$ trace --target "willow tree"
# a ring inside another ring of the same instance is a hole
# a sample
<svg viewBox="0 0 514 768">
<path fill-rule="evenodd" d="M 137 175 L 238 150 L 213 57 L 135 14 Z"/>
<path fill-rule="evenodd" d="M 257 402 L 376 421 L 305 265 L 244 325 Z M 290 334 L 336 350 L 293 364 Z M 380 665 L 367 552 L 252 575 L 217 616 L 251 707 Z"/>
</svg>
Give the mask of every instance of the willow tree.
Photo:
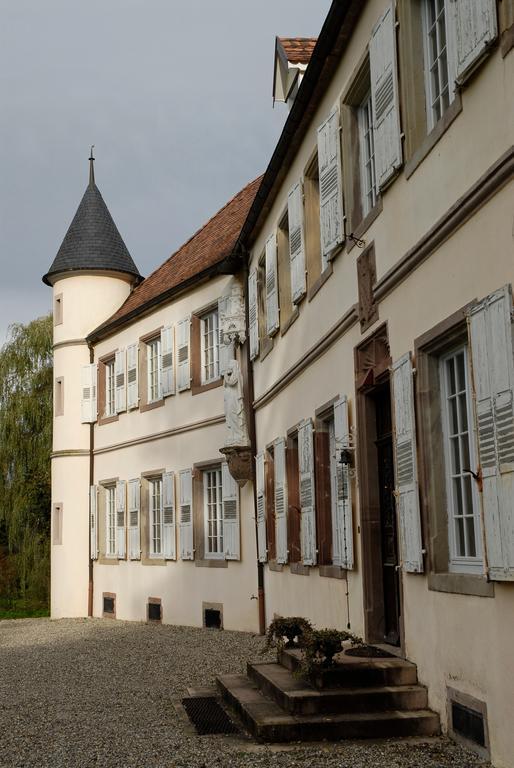
<svg viewBox="0 0 514 768">
<path fill-rule="evenodd" d="M 50 455 L 51 451 L 53 374 L 52 369 L 52 321 L 50 315 L 35 320 L 26 325 L 16 324 L 10 327 L 8 340 L 0 350 L 0 529 L 4 543 L 4 553 L 15 565 L 17 596 L 43 602 L 48 600 L 49 574 L 50 492 Z"/>
</svg>

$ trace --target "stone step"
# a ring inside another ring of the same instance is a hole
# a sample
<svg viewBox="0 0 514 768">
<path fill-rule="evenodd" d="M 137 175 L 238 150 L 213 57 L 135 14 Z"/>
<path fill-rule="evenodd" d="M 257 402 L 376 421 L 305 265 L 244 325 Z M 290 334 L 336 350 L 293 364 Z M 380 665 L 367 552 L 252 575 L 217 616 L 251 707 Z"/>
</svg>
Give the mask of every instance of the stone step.
<svg viewBox="0 0 514 768">
<path fill-rule="evenodd" d="M 334 689 L 317 689 L 277 663 L 262 663 L 260 664 L 248 664 L 247 675 L 266 696 L 274 700 L 286 713 L 293 714 L 361 713 L 378 712 L 389 710 L 420 710 L 428 707 L 427 691 L 425 687 L 418 685 L 396 686 L 386 686 L 346 687 Z"/>
<path fill-rule="evenodd" d="M 217 678 L 217 685 L 225 701 L 239 716 L 252 735 L 260 741 L 275 743 L 281 742 L 356 739 L 425 736 L 437 735 L 439 731 L 439 720 L 437 715 L 429 710 L 401 711 L 395 710 L 373 713 L 346 713 L 326 715 L 294 715 L 284 712 L 276 702 L 267 698 L 248 677 L 241 675 L 225 675 Z"/>
<path fill-rule="evenodd" d="M 371 658 L 351 656 L 342 654 L 337 657 L 337 663 L 334 667 L 318 671 L 311 677 L 310 682 L 318 689 L 367 687 L 417 685 L 417 669 L 415 664 L 399 657 L 383 658 Z M 297 671 L 302 661 L 301 650 L 283 650 L 279 657 L 280 664 L 291 672 Z"/>
</svg>

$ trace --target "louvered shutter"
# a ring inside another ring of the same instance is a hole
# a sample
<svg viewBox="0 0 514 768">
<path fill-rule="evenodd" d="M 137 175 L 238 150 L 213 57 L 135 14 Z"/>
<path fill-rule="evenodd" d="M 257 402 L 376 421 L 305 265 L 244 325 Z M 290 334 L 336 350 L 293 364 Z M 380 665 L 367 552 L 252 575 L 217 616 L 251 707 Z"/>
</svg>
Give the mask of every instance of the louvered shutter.
<svg viewBox="0 0 514 768">
<path fill-rule="evenodd" d="M 182 560 L 194 560 L 193 535 L 193 518 L 192 495 L 192 473 L 191 469 L 180 471 L 180 556 Z"/>
<path fill-rule="evenodd" d="M 482 57 L 498 34 L 496 10 L 496 0 L 452 0 L 450 8 L 453 15 L 451 19 L 455 43 L 455 75 L 458 83 L 462 82 L 468 74 Z"/>
<path fill-rule="evenodd" d="M 98 559 L 98 522 L 97 499 L 98 495 L 97 486 L 93 485 L 90 488 L 90 543 L 91 559 Z"/>
<path fill-rule="evenodd" d="M 267 558 L 266 520 L 265 493 L 264 453 L 260 452 L 256 457 L 256 500 L 257 508 L 256 512 L 257 524 L 257 532 L 258 558 L 259 562 L 266 562 Z"/>
<path fill-rule="evenodd" d="M 239 489 L 236 482 L 230 473 L 227 463 L 222 463 L 222 497 L 223 519 L 223 536 L 225 559 L 230 560 L 240 560 L 240 533 L 239 510 Z"/>
<path fill-rule="evenodd" d="M 138 344 L 132 344 L 127 347 L 127 406 L 129 410 L 138 407 Z"/>
<path fill-rule="evenodd" d="M 334 405 L 335 468 L 336 480 L 335 486 L 336 498 L 335 510 L 336 514 L 333 523 L 333 564 L 341 566 L 347 569 L 353 569 L 354 565 L 352 504 L 351 483 L 348 465 L 343 466 L 340 461 L 342 450 L 350 447 L 350 438 L 348 416 L 348 404 L 346 396 L 342 396 Z"/>
<path fill-rule="evenodd" d="M 266 330 L 268 335 L 272 335 L 279 327 L 279 306 L 278 283 L 277 260 L 277 245 L 276 234 L 274 233 L 266 240 L 265 255 L 266 299 Z"/>
<path fill-rule="evenodd" d="M 81 379 L 81 423 L 94 423 L 97 418 L 97 364 L 89 364 L 82 366 Z"/>
<path fill-rule="evenodd" d="M 117 557 L 121 559 L 125 558 L 126 551 L 125 538 L 125 521 L 126 499 L 126 481 L 120 481 L 116 483 L 116 531 Z"/>
<path fill-rule="evenodd" d="M 471 309 L 469 323 L 480 462 L 483 482 L 482 502 L 489 574 L 492 580 L 514 580 L 514 415 L 513 402 L 514 374 L 511 319 L 512 301 L 510 286 L 505 286 Z"/>
<path fill-rule="evenodd" d="M 286 468 L 286 443 L 284 438 L 278 438 L 274 444 L 274 495 L 275 515 L 276 537 L 276 560 L 278 564 L 287 563 L 288 559 L 287 526 L 287 506 L 288 502 Z"/>
<path fill-rule="evenodd" d="M 140 479 L 133 479 L 128 482 L 128 526 L 129 558 L 132 560 L 139 560 L 141 556 L 140 521 Z"/>
<path fill-rule="evenodd" d="M 288 194 L 288 215 L 290 260 L 292 301 L 295 303 L 299 301 L 306 292 L 305 257 L 304 232 L 303 192 L 301 183 L 297 182 Z"/>
<path fill-rule="evenodd" d="M 161 369 L 160 376 L 162 397 L 175 393 L 175 386 L 173 365 L 174 353 L 174 338 L 172 325 L 161 329 Z"/>
<path fill-rule="evenodd" d="M 177 347 L 178 369 L 178 390 L 183 391 L 190 388 L 190 316 L 177 323 Z"/>
<path fill-rule="evenodd" d="M 396 486 L 395 491 L 399 519 L 401 564 L 406 572 L 423 573 L 422 541 L 418 486 L 415 424 L 413 371 L 410 352 L 404 355 L 392 365 L 392 391 L 394 407 L 394 449 Z"/>
<path fill-rule="evenodd" d="M 310 419 L 303 422 L 299 427 L 298 432 L 299 472 L 301 516 L 301 543 L 302 561 L 304 565 L 316 565 L 316 541 L 315 508 L 314 465 L 313 436 L 313 427 Z"/>
<path fill-rule="evenodd" d="M 231 361 L 235 359 L 234 343 L 229 340 L 225 340 L 224 327 L 225 329 L 225 319 L 229 311 L 230 301 L 230 297 L 224 296 L 218 300 L 219 339 L 219 372 L 222 377 L 227 370 Z"/>
<path fill-rule="evenodd" d="M 255 359 L 259 353 L 259 339 L 258 316 L 258 301 L 257 278 L 257 272 L 255 269 L 250 272 L 248 280 L 248 293 L 249 315 L 249 331 L 250 359 Z"/>
<path fill-rule="evenodd" d="M 176 554 L 175 513 L 175 495 L 174 472 L 165 472 L 163 475 L 163 525 L 164 547 L 164 558 L 173 560 L 176 559 Z"/>
<path fill-rule="evenodd" d="M 370 42 L 370 72 L 376 172 L 378 185 L 381 189 L 395 173 L 402 163 L 402 150 L 399 105 L 397 65 L 395 19 L 394 7 L 391 3 L 374 28 Z"/>
<path fill-rule="evenodd" d="M 325 266 L 333 255 L 335 250 L 344 240 L 341 148 L 340 139 L 340 118 L 339 111 L 336 107 L 318 129 L 317 134 L 319 181 L 321 254 Z"/>
<path fill-rule="evenodd" d="M 115 354 L 115 396 L 116 414 L 126 410 L 126 382 L 125 377 L 126 357 L 125 350 L 118 350 Z"/>
</svg>

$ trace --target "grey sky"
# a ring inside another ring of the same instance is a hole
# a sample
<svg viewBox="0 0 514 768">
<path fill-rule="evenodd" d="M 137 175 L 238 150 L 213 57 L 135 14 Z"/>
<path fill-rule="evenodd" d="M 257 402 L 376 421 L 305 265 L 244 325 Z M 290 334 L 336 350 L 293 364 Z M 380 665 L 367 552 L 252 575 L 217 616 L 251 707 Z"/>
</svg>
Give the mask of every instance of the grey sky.
<svg viewBox="0 0 514 768">
<path fill-rule="evenodd" d="M 87 184 L 89 144 L 96 144 L 96 181 L 128 247 L 141 272 L 147 275 L 246 183 L 264 170 L 287 114 L 284 105 L 271 106 L 274 36 L 317 36 L 331 0 L 221 0 L 190 3 L 169 0 L 0 0 L 0 262 L 3 268 L 0 289 L 0 344 L 11 321 L 28 321 L 50 309 L 50 289 L 41 284 L 41 276 L 51 264 Z"/>
</svg>

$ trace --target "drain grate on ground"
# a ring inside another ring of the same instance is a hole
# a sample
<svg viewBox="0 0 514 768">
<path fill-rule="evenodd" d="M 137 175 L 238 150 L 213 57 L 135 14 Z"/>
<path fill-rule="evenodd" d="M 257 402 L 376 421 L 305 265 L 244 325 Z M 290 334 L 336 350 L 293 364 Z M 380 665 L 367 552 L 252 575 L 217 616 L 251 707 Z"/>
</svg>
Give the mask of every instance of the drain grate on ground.
<svg viewBox="0 0 514 768">
<path fill-rule="evenodd" d="M 225 711 L 220 705 L 215 697 L 190 697 L 182 699 L 182 704 L 186 712 L 196 729 L 198 735 L 217 734 L 227 734 L 238 733 L 239 729 L 236 726 L 230 719 Z"/>
</svg>

